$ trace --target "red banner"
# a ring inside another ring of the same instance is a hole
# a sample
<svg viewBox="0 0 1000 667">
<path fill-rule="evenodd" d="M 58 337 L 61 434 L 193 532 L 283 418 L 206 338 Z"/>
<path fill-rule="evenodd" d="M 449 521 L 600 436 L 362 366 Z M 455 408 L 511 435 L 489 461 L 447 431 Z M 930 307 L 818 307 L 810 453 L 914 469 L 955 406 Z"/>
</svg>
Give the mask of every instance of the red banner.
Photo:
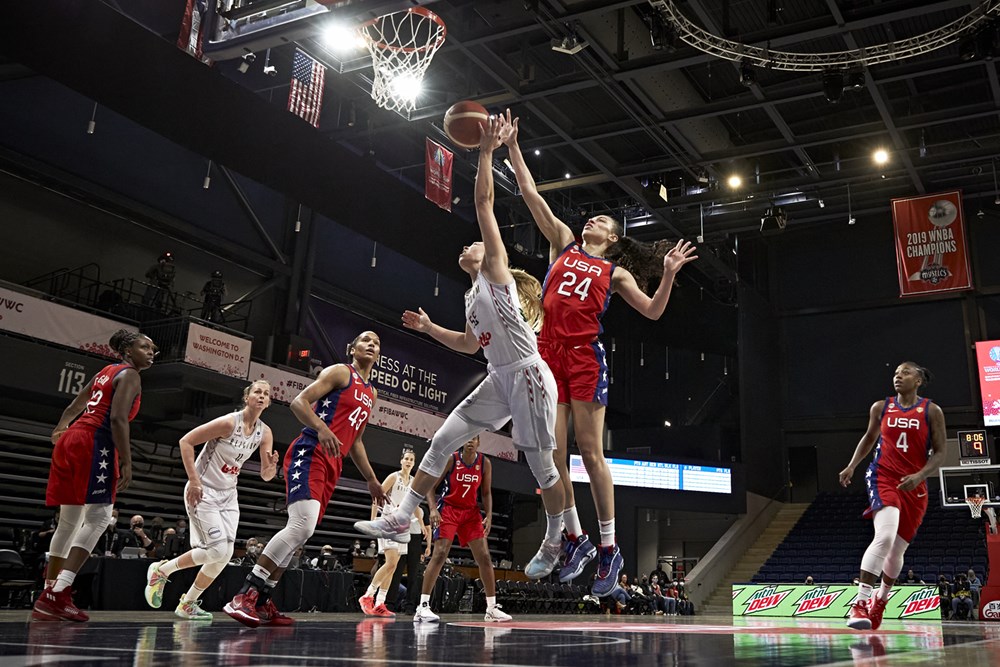
<svg viewBox="0 0 1000 667">
<path fill-rule="evenodd" d="M 901 296 L 970 289 L 971 281 L 960 190 L 919 197 L 892 199 L 892 208 L 896 239 L 897 263 Z"/>
<path fill-rule="evenodd" d="M 453 153 L 427 137 L 426 142 L 425 187 L 425 197 L 447 211 L 451 212 L 452 196 L 452 175 Z"/>
</svg>

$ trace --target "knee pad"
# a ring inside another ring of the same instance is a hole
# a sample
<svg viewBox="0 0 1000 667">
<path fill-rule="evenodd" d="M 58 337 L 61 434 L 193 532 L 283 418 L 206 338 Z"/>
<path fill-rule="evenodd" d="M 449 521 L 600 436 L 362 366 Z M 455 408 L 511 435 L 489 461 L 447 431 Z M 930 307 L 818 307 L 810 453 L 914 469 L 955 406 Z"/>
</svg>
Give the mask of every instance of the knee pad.
<svg viewBox="0 0 1000 667">
<path fill-rule="evenodd" d="M 112 506 L 108 504 L 88 504 L 83 506 L 83 521 L 73 538 L 72 547 L 80 547 L 89 552 L 93 550 L 102 534 L 112 519 Z"/>
<path fill-rule="evenodd" d="M 546 489 L 551 487 L 558 483 L 560 479 L 560 475 L 554 461 L 552 449 L 542 451 L 525 451 L 524 454 L 530 469 L 536 481 L 541 489 Z"/>
<path fill-rule="evenodd" d="M 899 519 L 899 509 L 894 507 L 884 507 L 875 514 L 873 521 L 876 535 L 864 554 L 862 561 L 862 569 L 866 571 L 877 575 L 882 571 L 886 557 L 890 552 L 896 539 Z"/>
<path fill-rule="evenodd" d="M 484 431 L 485 427 L 470 424 L 452 414 L 432 438 L 429 449 L 423 456 L 418 468 L 436 479 L 440 477 L 446 467 L 449 456 L 476 435 Z"/>
<path fill-rule="evenodd" d="M 265 547 L 263 552 L 271 561 L 280 566 L 289 562 L 292 555 L 297 548 L 305 543 L 314 533 L 319 514 L 319 501 L 312 499 L 292 503 L 288 508 L 288 520 L 285 528 L 275 534 Z"/>
<path fill-rule="evenodd" d="M 201 568 L 200 572 L 213 580 L 218 577 L 228 564 L 228 559 L 223 561 L 217 561 L 205 563 Z"/>
<path fill-rule="evenodd" d="M 898 578 L 904 563 L 904 555 L 909 543 L 897 536 L 892 545 L 887 556 L 885 558 L 882 570 L 884 576 L 893 579 Z"/>
<path fill-rule="evenodd" d="M 59 520 L 50 542 L 49 553 L 51 557 L 66 558 L 69 554 L 76 531 L 83 523 L 84 505 L 61 505 Z"/>
<path fill-rule="evenodd" d="M 218 542 L 206 548 L 206 564 L 211 563 L 221 563 L 226 564 L 231 560 L 234 550 L 234 542 Z"/>
</svg>

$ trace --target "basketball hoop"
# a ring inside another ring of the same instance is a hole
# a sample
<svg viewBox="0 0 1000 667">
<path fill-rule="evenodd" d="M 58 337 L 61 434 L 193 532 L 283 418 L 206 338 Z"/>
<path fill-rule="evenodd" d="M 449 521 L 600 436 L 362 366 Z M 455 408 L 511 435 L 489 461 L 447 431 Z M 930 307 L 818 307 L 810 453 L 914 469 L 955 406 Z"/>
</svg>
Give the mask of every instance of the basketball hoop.
<svg viewBox="0 0 1000 667">
<path fill-rule="evenodd" d="M 980 497 L 966 497 L 966 502 L 970 509 L 972 518 L 981 518 L 983 507 L 986 501 L 986 498 Z"/>
<path fill-rule="evenodd" d="M 404 11 L 396 12 L 372 19 L 359 27 L 359 31 L 367 46 L 373 60 L 374 78 L 371 95 L 378 105 L 386 109 L 399 112 L 407 116 L 416 107 L 416 99 L 425 72 L 438 48 L 444 43 L 447 31 L 445 23 L 438 15 L 420 5 Z"/>
</svg>

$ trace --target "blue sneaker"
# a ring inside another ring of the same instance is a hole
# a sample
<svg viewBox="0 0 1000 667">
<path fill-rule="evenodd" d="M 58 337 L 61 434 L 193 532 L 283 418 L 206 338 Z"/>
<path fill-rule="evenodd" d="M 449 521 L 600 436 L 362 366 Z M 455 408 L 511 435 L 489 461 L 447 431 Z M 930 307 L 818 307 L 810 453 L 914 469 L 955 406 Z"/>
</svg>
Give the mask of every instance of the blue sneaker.
<svg viewBox="0 0 1000 667">
<path fill-rule="evenodd" d="M 592 593 L 598 597 L 604 597 L 612 593 L 619 585 L 620 574 L 623 567 L 623 559 L 616 543 L 613 547 L 600 547 L 599 563 L 596 577 L 593 584 Z"/>
<path fill-rule="evenodd" d="M 596 550 L 586 534 L 582 535 L 574 539 L 568 539 L 564 537 L 564 564 L 559 573 L 560 583 L 568 583 L 580 575 L 586 566 L 596 556 Z"/>
</svg>

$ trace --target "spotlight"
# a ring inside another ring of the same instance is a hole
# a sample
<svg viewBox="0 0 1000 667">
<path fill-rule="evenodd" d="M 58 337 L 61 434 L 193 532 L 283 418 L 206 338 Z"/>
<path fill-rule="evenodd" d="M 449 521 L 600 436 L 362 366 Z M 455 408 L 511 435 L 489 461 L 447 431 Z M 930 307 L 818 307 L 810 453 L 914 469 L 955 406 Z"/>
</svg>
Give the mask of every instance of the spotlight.
<svg viewBox="0 0 1000 667">
<path fill-rule="evenodd" d="M 764 214 L 761 218 L 761 226 L 760 231 L 764 234 L 772 234 L 779 233 L 784 230 L 787 225 L 787 215 L 784 209 L 779 206 L 772 206 L 765 210 Z"/>
<path fill-rule="evenodd" d="M 844 89 L 857 90 L 864 88 L 866 84 L 864 72 L 860 70 L 856 70 L 852 71 L 848 71 L 844 77 Z"/>
<path fill-rule="evenodd" d="M 541 152 L 540 149 L 535 149 L 534 151 L 534 155 L 536 156 L 540 156 Z"/>
<path fill-rule="evenodd" d="M 823 91 L 828 102 L 833 103 L 837 103 L 842 99 L 844 90 L 844 76 L 842 72 L 837 70 L 828 70 L 823 73 L 822 79 Z"/>
<path fill-rule="evenodd" d="M 676 51 L 677 33 L 673 26 L 667 23 L 659 12 L 657 11 L 649 16 L 649 27 L 651 43 L 653 48 L 658 51 L 665 50 L 672 52 Z"/>
<path fill-rule="evenodd" d="M 588 41 L 579 39 L 575 34 L 561 38 L 554 38 L 550 40 L 551 49 L 558 52 L 573 55 L 577 54 L 589 45 Z"/>
<path fill-rule="evenodd" d="M 271 76 L 276 76 L 277 70 L 275 66 L 271 65 L 266 65 L 263 69 L 264 74 Z"/>
<path fill-rule="evenodd" d="M 667 428 L 671 427 L 672 426 L 672 422 L 669 420 L 664 420 L 663 426 Z"/>
<path fill-rule="evenodd" d="M 848 220 L 848 224 L 851 225 L 855 225 L 856 223 L 856 219 L 854 216 L 850 216 Z"/>
<path fill-rule="evenodd" d="M 743 60 L 740 66 L 740 83 L 744 86 L 749 88 L 757 83 L 756 74 L 753 66 L 749 61 Z"/>
<path fill-rule="evenodd" d="M 728 177 L 727 182 L 728 186 L 732 189 L 738 189 L 742 184 L 742 178 L 738 175 L 734 174 Z"/>
<path fill-rule="evenodd" d="M 249 69 L 251 65 L 255 62 L 256 58 L 255 53 L 249 52 L 242 56 L 242 61 L 238 67 L 238 71 L 244 75 Z"/>
<path fill-rule="evenodd" d="M 566 173 L 565 174 L 565 179 L 569 179 L 571 178 L 571 174 L 568 172 Z"/>
<path fill-rule="evenodd" d="M 873 158 L 874 162 L 878 165 L 883 165 L 887 163 L 889 159 L 888 152 L 884 149 L 877 149 L 873 154 Z"/>
<path fill-rule="evenodd" d="M 768 23 L 778 23 L 780 18 L 780 13 L 784 10 L 780 0 L 768 0 L 767 6 L 768 18 Z"/>
<path fill-rule="evenodd" d="M 979 56 L 978 41 L 978 35 L 969 35 L 959 41 L 959 57 L 962 62 L 968 62 L 977 59 Z"/>
<path fill-rule="evenodd" d="M 323 43 L 331 50 L 337 53 L 348 53 L 355 50 L 366 48 L 366 45 L 360 33 L 347 25 L 342 23 L 333 23 L 326 26 L 322 32 Z"/>
<path fill-rule="evenodd" d="M 825 208 L 825 203 L 823 199 L 821 198 L 819 199 L 818 200 L 818 205 L 821 209 L 824 208 Z"/>
</svg>

